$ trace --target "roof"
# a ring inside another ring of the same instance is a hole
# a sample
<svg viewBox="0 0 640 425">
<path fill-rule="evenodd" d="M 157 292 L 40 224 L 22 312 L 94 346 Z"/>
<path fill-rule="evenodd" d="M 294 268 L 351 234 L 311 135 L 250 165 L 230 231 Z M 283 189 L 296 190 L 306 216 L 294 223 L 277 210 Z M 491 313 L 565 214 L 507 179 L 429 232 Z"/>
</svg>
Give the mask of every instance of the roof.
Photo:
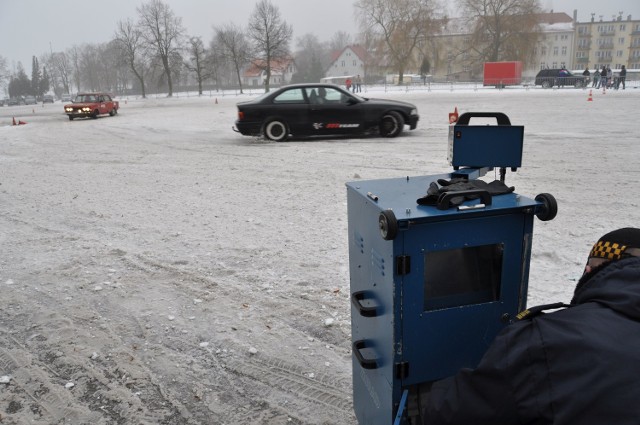
<svg viewBox="0 0 640 425">
<path fill-rule="evenodd" d="M 331 53 L 330 63 L 334 62 L 348 49 L 352 50 L 358 57 L 360 59 L 363 61 L 369 60 L 370 56 L 366 49 L 360 45 L 351 45 L 347 46 L 340 50 L 336 50 Z"/>
<path fill-rule="evenodd" d="M 243 74 L 246 77 L 257 77 L 261 75 L 264 69 L 266 69 L 266 61 L 262 60 L 253 60 L 250 66 L 246 68 Z M 271 61 L 271 70 L 272 74 L 284 73 L 287 67 L 294 61 L 291 57 L 285 58 L 275 59 Z"/>
</svg>

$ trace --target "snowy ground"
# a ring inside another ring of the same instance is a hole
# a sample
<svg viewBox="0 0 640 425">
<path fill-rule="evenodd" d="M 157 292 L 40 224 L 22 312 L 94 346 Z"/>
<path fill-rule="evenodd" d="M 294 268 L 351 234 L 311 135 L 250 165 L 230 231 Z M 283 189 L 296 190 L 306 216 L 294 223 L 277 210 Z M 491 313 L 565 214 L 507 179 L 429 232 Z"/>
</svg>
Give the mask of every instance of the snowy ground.
<svg viewBox="0 0 640 425">
<path fill-rule="evenodd" d="M 549 191 L 559 200 L 559 214 L 553 222 L 535 221 L 529 304 L 569 300 L 591 244 L 605 232 L 621 226 L 639 226 L 640 89 L 622 91 L 593 92 L 593 102 L 587 102 L 589 90 L 482 90 L 386 92 L 373 90 L 365 95 L 407 100 L 417 104 L 422 118 L 417 129 L 396 139 L 357 138 L 268 142 L 232 132 L 236 102 L 248 96 L 190 97 L 123 101 L 119 116 L 69 122 L 59 104 L 0 108 L 0 421 L 5 424 L 354 424 L 351 397 L 350 313 L 345 181 L 450 172 L 446 157 L 448 111 L 504 111 L 514 124 L 526 126 L 523 168 L 507 175 L 507 183 L 526 197 Z M 10 126 L 13 117 L 29 124 Z"/>
</svg>

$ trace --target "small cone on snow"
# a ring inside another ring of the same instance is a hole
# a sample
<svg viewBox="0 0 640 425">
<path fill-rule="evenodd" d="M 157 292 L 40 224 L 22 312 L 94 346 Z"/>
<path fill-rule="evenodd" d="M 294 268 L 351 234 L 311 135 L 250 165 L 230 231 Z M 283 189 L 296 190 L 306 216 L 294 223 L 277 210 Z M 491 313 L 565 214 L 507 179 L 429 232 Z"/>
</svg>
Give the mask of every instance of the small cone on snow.
<svg viewBox="0 0 640 425">
<path fill-rule="evenodd" d="M 449 124 L 453 124 L 457 122 L 459 116 L 458 113 L 457 107 L 456 106 L 454 112 L 450 113 L 449 114 Z"/>
<path fill-rule="evenodd" d="M 18 125 L 26 125 L 27 123 L 21 120 L 19 120 L 18 123 Z"/>
<path fill-rule="evenodd" d="M 587 101 L 592 102 L 593 100 L 592 94 L 592 90 L 590 90 L 589 95 Z"/>
</svg>

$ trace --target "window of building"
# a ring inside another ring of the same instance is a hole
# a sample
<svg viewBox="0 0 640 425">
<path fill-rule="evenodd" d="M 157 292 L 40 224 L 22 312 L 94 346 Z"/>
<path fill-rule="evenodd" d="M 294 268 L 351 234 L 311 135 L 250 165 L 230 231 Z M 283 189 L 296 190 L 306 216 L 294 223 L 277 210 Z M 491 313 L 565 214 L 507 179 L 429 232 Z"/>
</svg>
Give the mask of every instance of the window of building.
<svg viewBox="0 0 640 425">
<path fill-rule="evenodd" d="M 619 27 L 620 32 L 621 31 L 625 31 L 626 30 L 626 26 L 625 24 L 621 24 Z"/>
<path fill-rule="evenodd" d="M 567 55 L 567 48 L 566 46 L 562 46 L 562 55 L 565 56 Z"/>
<path fill-rule="evenodd" d="M 618 43 L 620 44 L 624 44 L 625 43 L 625 39 L 626 38 L 622 37 L 618 39 Z"/>
<path fill-rule="evenodd" d="M 558 68 L 557 62 L 553 62 L 552 64 L 552 68 L 554 69 Z"/>
<path fill-rule="evenodd" d="M 553 55 L 556 56 L 558 55 L 559 51 L 558 47 L 556 45 L 553 49 Z"/>
</svg>

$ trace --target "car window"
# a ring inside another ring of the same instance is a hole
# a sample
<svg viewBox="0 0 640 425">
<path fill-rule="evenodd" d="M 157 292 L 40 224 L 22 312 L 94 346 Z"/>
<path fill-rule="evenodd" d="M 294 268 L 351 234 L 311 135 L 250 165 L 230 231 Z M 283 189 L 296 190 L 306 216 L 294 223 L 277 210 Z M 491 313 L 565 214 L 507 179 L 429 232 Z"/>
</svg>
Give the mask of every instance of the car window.
<svg viewBox="0 0 640 425">
<path fill-rule="evenodd" d="M 279 104 L 280 103 L 306 103 L 303 94 L 302 89 L 298 88 L 287 90 L 277 96 L 273 99 L 273 103 Z"/>
</svg>

